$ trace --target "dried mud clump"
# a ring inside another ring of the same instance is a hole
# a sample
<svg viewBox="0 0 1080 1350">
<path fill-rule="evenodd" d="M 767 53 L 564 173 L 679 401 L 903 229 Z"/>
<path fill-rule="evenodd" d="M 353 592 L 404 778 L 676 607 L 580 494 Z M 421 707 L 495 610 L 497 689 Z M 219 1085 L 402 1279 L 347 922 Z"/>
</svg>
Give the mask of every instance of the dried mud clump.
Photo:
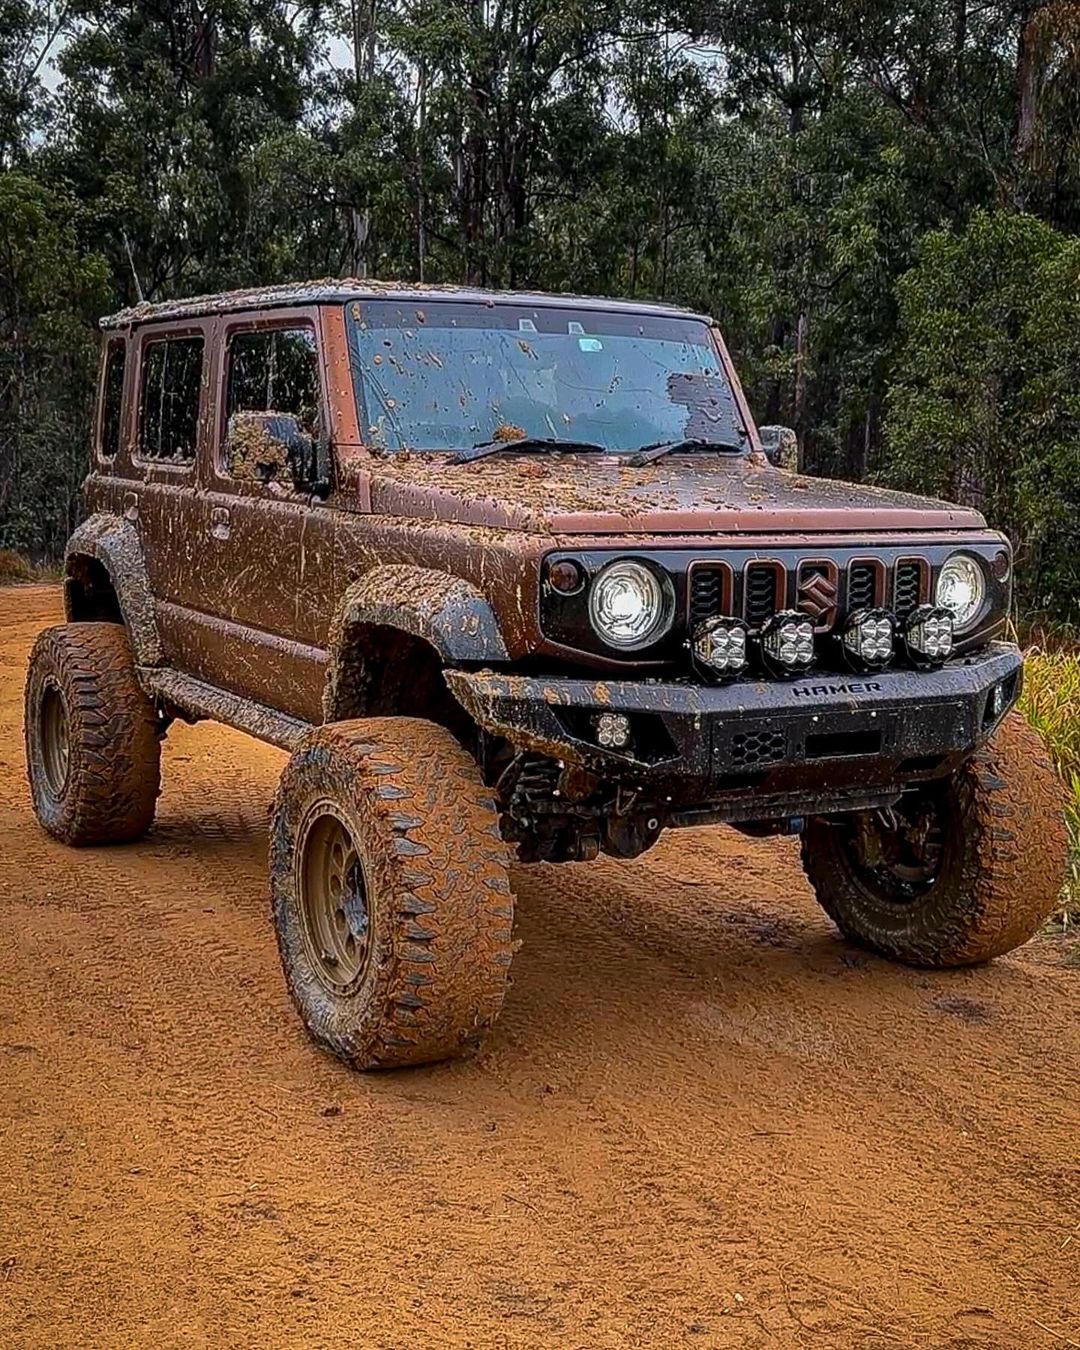
<svg viewBox="0 0 1080 1350">
<path fill-rule="evenodd" d="M 259 482 L 267 482 L 285 473 L 288 468 L 288 448 L 268 432 L 261 413 L 236 413 L 230 420 L 227 454 L 230 474 L 236 478 Z"/>
<path fill-rule="evenodd" d="M 504 423 L 497 426 L 491 440 L 498 442 L 511 442 L 523 438 L 526 434 L 523 428 L 513 424 Z"/>
</svg>

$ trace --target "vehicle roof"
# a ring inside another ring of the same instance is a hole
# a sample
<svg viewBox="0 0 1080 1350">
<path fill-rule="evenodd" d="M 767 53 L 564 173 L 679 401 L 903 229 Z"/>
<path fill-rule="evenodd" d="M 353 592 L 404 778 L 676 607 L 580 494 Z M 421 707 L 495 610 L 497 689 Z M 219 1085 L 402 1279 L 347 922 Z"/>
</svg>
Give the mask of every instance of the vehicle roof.
<svg viewBox="0 0 1080 1350">
<path fill-rule="evenodd" d="M 506 303 L 630 312 L 644 312 L 698 318 L 711 323 L 709 317 L 678 306 L 654 302 L 527 291 L 507 291 L 472 287 L 347 278 L 326 279 L 250 288 L 154 303 L 144 302 L 100 319 L 101 328 L 112 329 L 153 321 L 198 317 L 274 307 L 301 306 L 375 299 L 422 301 L 426 299 L 451 299 L 466 303 Z"/>
</svg>

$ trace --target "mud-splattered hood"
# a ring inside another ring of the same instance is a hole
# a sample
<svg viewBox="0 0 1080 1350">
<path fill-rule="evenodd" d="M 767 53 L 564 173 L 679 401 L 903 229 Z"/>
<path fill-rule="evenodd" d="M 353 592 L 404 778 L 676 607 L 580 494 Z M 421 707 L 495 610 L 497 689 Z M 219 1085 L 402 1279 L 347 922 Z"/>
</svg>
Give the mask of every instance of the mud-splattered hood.
<svg viewBox="0 0 1080 1350">
<path fill-rule="evenodd" d="M 630 467 L 623 457 L 543 453 L 523 455 L 503 454 L 469 464 L 454 465 L 444 456 L 393 456 L 381 461 L 371 480 L 371 505 L 374 512 L 417 519 L 555 534 L 646 534 L 716 532 L 927 530 L 984 527 L 979 513 L 928 498 L 775 470 L 761 455 L 698 454 L 668 457 L 639 468 Z"/>
</svg>

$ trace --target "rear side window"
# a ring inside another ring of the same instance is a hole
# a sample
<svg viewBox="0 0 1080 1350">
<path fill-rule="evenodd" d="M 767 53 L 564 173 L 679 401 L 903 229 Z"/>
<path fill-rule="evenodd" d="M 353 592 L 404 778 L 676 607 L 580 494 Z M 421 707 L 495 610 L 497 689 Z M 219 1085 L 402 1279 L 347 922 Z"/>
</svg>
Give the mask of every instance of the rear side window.
<svg viewBox="0 0 1080 1350">
<path fill-rule="evenodd" d="M 190 463 L 195 457 L 204 342 L 200 335 L 149 342 L 144 349 L 141 380 L 139 449 L 142 457 L 153 461 L 183 464 Z"/>
<path fill-rule="evenodd" d="M 315 334 L 310 328 L 283 328 L 270 330 L 234 333 L 230 339 L 226 407 L 227 418 L 239 412 L 276 412 L 294 415 L 302 431 L 317 435 L 319 419 L 319 386 Z"/>
<path fill-rule="evenodd" d="M 126 354 L 126 343 L 122 338 L 109 341 L 106 349 L 102 396 L 100 443 L 100 452 L 103 458 L 112 460 L 119 451 Z"/>
</svg>

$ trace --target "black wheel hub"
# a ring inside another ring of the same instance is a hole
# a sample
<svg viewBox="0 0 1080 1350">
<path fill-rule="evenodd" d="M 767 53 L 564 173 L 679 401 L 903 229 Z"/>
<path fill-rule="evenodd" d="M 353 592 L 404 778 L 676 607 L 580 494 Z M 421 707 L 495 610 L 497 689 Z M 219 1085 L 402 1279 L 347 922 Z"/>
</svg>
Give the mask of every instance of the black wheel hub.
<svg viewBox="0 0 1080 1350">
<path fill-rule="evenodd" d="M 938 877 L 944 856 L 943 806 L 939 793 L 925 791 L 905 794 L 895 805 L 855 817 L 851 823 L 846 843 L 848 854 L 855 868 L 882 898 L 897 904 L 913 903 L 931 889 Z"/>
</svg>

